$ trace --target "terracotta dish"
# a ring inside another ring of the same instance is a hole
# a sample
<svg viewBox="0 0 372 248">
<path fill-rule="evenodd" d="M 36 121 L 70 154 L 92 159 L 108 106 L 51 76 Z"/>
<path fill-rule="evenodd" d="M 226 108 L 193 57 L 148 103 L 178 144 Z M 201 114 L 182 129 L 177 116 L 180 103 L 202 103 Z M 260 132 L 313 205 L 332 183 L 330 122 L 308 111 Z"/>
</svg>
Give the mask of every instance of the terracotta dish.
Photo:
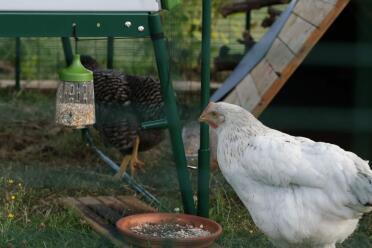
<svg viewBox="0 0 372 248">
<path fill-rule="evenodd" d="M 115 223 L 118 229 L 125 237 L 128 242 L 137 246 L 142 247 L 160 248 L 161 247 L 188 248 L 202 248 L 210 246 L 222 233 L 222 229 L 219 224 L 209 219 L 191 215 L 167 213 L 147 213 L 145 214 L 139 214 L 128 216 L 120 219 Z M 157 225 L 162 224 L 168 224 L 191 225 L 195 227 L 202 227 L 202 229 L 211 233 L 206 236 L 200 237 L 178 238 L 169 238 L 153 237 L 137 233 L 131 230 L 134 227 L 145 224 L 153 224 Z"/>
</svg>

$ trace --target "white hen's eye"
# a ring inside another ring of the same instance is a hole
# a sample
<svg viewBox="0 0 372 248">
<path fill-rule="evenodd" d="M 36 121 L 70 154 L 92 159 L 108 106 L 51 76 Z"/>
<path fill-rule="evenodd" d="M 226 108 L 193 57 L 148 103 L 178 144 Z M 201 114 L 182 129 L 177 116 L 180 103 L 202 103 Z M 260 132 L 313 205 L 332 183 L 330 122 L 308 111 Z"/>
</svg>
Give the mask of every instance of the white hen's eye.
<svg viewBox="0 0 372 248">
<path fill-rule="evenodd" d="M 212 117 L 217 117 L 218 116 L 217 113 L 218 112 L 212 111 L 211 114 Z"/>
</svg>

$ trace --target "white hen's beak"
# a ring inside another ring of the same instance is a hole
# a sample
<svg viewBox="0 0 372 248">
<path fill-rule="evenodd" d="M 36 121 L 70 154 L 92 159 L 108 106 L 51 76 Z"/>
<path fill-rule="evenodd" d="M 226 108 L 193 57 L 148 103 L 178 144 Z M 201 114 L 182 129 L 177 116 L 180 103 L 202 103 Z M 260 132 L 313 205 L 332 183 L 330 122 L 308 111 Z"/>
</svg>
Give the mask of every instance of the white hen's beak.
<svg viewBox="0 0 372 248">
<path fill-rule="evenodd" d="M 209 113 L 213 111 L 214 107 L 214 104 L 216 103 L 210 102 L 207 106 L 202 113 L 199 118 L 199 122 L 208 122 L 208 121 L 210 117 Z"/>
</svg>

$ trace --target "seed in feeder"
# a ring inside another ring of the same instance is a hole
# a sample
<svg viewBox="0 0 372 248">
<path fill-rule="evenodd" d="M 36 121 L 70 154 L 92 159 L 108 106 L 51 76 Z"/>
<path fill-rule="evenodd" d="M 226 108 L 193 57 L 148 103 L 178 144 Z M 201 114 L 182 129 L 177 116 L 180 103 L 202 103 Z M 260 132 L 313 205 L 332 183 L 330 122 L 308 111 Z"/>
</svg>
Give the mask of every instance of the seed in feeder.
<svg viewBox="0 0 372 248">
<path fill-rule="evenodd" d="M 93 104 L 68 103 L 57 104 L 56 115 L 56 122 L 63 125 L 72 127 L 81 128 L 87 125 L 91 125 L 95 123 L 95 108 Z"/>
</svg>

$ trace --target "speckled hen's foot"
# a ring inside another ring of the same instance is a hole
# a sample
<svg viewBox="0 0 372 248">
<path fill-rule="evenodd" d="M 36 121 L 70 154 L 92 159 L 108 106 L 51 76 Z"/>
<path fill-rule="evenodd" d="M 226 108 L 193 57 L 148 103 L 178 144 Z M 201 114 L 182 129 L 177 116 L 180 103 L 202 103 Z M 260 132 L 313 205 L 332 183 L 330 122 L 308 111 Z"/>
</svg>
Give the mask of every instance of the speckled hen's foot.
<svg viewBox="0 0 372 248">
<path fill-rule="evenodd" d="M 122 160 L 119 170 L 114 176 L 115 179 L 120 180 L 123 176 L 126 171 L 127 168 L 129 164 L 132 159 L 131 157 L 133 156 L 129 155 L 126 155 L 128 156 L 125 156 Z"/>
<path fill-rule="evenodd" d="M 131 175 L 134 176 L 136 172 L 136 169 L 141 169 L 139 170 L 144 171 L 144 164 L 145 166 L 144 162 L 143 162 L 139 160 L 137 154 L 136 156 L 132 156 L 131 160 L 130 161 L 130 167 Z"/>
<path fill-rule="evenodd" d="M 134 141 L 133 144 L 133 148 L 131 157 L 130 164 L 131 175 L 134 176 L 137 168 L 141 169 L 143 172 L 144 163 L 138 159 L 138 155 L 140 140 L 139 136 L 136 136 Z"/>
</svg>

